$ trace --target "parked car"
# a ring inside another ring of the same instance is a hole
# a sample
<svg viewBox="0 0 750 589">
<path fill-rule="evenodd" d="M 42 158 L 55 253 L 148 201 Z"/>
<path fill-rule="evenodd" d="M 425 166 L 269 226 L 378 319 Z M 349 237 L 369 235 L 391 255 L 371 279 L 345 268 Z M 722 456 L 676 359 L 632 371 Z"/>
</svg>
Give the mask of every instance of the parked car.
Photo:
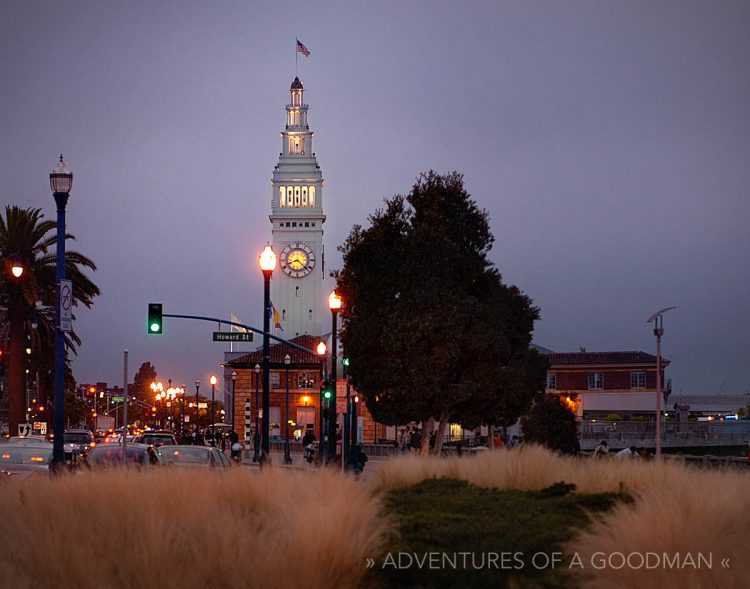
<svg viewBox="0 0 750 589">
<path fill-rule="evenodd" d="M 157 447 L 165 445 L 177 445 L 177 441 L 172 433 L 164 431 L 147 431 L 135 437 L 133 441 L 134 443 L 155 445 Z"/>
<path fill-rule="evenodd" d="M 110 444 L 104 444 L 98 445 L 89 452 L 86 462 L 89 467 L 96 468 L 116 467 L 123 466 L 127 460 L 128 465 L 136 466 L 142 468 L 158 466 L 163 466 L 167 464 L 163 456 L 157 447 L 147 444 L 135 443 L 126 445 L 126 454 L 124 454 L 122 446 Z"/>
<path fill-rule="evenodd" d="M 223 452 L 218 448 L 207 446 L 183 445 L 177 445 L 175 446 L 163 446 L 159 449 L 167 462 L 172 466 L 195 468 L 229 468 L 230 464 L 229 460 Z"/>
</svg>

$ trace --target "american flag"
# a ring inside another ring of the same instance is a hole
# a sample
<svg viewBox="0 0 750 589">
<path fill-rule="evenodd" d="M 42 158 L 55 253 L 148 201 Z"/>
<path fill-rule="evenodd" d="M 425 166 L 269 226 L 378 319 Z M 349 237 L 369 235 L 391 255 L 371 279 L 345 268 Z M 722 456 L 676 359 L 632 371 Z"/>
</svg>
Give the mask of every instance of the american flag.
<svg viewBox="0 0 750 589">
<path fill-rule="evenodd" d="M 310 55 L 310 51 L 306 48 L 306 46 L 297 39 L 296 41 L 297 45 L 297 52 L 301 53 L 306 57 Z"/>
</svg>

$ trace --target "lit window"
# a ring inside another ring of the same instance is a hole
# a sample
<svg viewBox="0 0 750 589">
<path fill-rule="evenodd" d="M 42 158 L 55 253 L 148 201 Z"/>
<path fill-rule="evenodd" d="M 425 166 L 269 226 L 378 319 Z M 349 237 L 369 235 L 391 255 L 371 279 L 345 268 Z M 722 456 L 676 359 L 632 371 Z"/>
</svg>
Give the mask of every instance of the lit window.
<svg viewBox="0 0 750 589">
<path fill-rule="evenodd" d="M 588 373 L 588 389 L 603 389 L 603 373 Z"/>
<path fill-rule="evenodd" d="M 313 186 L 309 187 L 309 206 L 314 208 L 315 204 L 315 188 L 316 187 Z"/>
<path fill-rule="evenodd" d="M 286 204 L 286 192 L 285 187 L 281 186 L 279 190 L 280 192 L 280 206 L 285 208 Z"/>
<path fill-rule="evenodd" d="M 278 372 L 270 372 L 269 377 L 270 375 L 270 388 L 279 388 L 280 386 L 280 373 Z"/>
<path fill-rule="evenodd" d="M 630 389 L 642 389 L 646 387 L 646 372 L 630 372 Z"/>
<path fill-rule="evenodd" d="M 300 187 L 295 185 L 294 190 L 294 207 L 299 207 L 300 205 Z"/>
<path fill-rule="evenodd" d="M 308 389 L 312 389 L 315 385 L 315 372 L 302 372 L 298 374 L 297 380 L 298 382 L 297 388 Z"/>
<path fill-rule="evenodd" d="M 549 390 L 555 390 L 557 389 L 556 382 L 556 374 L 552 373 L 548 373 L 547 376 L 546 389 Z"/>
<path fill-rule="evenodd" d="M 301 189 L 301 203 L 302 207 L 307 207 L 308 199 L 308 189 L 305 185 Z"/>
</svg>

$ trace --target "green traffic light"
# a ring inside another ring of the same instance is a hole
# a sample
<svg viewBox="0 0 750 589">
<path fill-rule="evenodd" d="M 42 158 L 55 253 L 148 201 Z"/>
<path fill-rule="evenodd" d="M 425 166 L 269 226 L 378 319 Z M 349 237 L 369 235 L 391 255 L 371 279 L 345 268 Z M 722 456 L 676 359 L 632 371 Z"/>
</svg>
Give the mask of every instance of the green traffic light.
<svg viewBox="0 0 750 589">
<path fill-rule="evenodd" d="M 156 303 L 150 303 L 148 306 L 148 326 L 147 331 L 151 334 L 162 334 L 162 304 Z"/>
<path fill-rule="evenodd" d="M 325 392 L 324 390 L 324 398 L 328 400 L 329 399 L 331 398 L 332 394 L 330 390 L 326 390 Z"/>
</svg>

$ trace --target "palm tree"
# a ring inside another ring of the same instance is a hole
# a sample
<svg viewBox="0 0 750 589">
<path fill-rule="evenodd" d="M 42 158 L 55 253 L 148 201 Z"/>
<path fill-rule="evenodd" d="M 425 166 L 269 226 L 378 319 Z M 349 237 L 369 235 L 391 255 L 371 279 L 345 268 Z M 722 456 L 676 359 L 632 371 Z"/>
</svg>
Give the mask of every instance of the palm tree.
<svg viewBox="0 0 750 589">
<path fill-rule="evenodd" d="M 18 279 L 6 271 L 0 273 L 0 292 L 6 295 L 7 305 L 2 333 L 7 337 L 9 425 L 11 434 L 15 433 L 24 416 L 24 363 L 27 333 L 33 353 L 31 369 L 36 370 L 44 377 L 42 382 L 49 384 L 54 359 L 54 311 L 56 292 L 56 222 L 44 219 L 41 209 L 26 209 L 8 205 L 5 209 L 5 217 L 0 216 L 0 258 L 18 258 L 25 270 Z M 65 251 L 66 277 L 73 281 L 73 305 L 91 307 L 94 297 L 100 294 L 99 288 L 82 272 L 84 268 L 96 271 L 96 265 L 87 257 L 75 251 Z M 65 343 L 66 352 L 76 353 L 81 341 L 75 332 L 68 332 Z M 75 240 L 74 235 L 66 234 L 66 240 Z"/>
</svg>

